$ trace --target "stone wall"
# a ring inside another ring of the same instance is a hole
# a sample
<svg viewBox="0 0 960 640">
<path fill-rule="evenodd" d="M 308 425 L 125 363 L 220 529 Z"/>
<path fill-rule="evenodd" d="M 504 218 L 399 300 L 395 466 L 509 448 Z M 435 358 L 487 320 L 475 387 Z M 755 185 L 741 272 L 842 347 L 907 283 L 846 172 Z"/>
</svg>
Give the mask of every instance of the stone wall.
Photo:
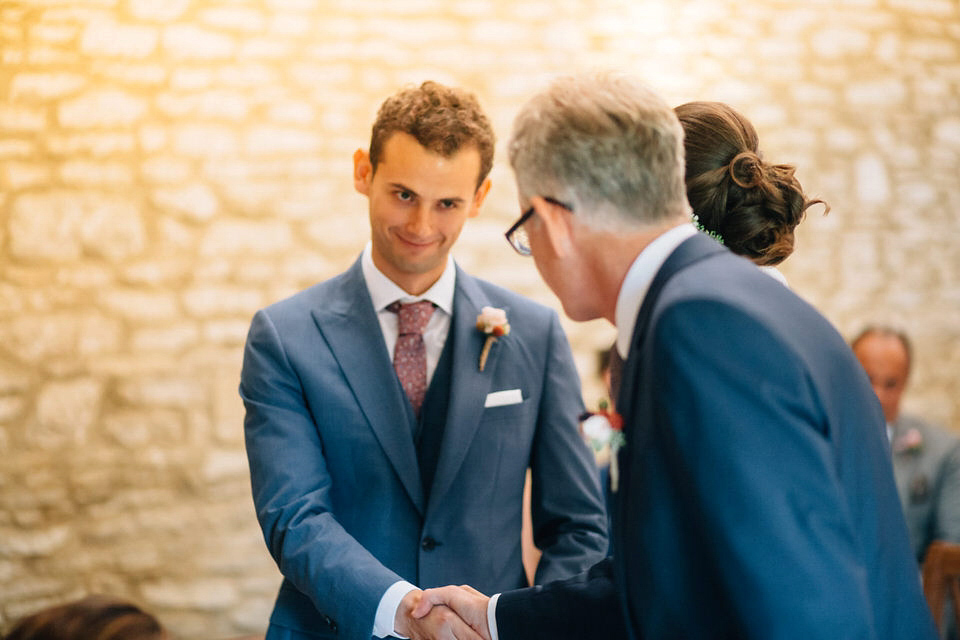
<svg viewBox="0 0 960 640">
<path fill-rule="evenodd" d="M 346 268 L 367 238 L 365 200 L 351 189 L 351 152 L 367 143 L 370 122 L 380 101 L 403 84 L 431 78 L 472 88 L 486 105 L 500 135 L 493 191 L 480 218 L 470 221 L 454 253 L 467 269 L 556 306 L 529 261 L 513 255 L 501 235 L 519 213 L 502 143 L 518 104 L 556 74 L 576 69 L 619 68 L 641 73 L 674 104 L 693 99 L 727 100 L 755 120 L 768 158 L 797 164 L 805 188 L 834 206 L 827 218 L 813 210 L 801 228 L 797 252 L 783 268 L 792 285 L 849 335 L 869 318 L 901 322 L 915 337 L 918 363 L 908 404 L 929 416 L 960 429 L 960 8 L 955 0 L 589 0 L 0 0 L 0 627 L 41 606 L 98 590 L 130 596 L 154 611 L 182 638 L 207 639 L 263 630 L 279 579 L 254 523 L 242 439 L 242 408 L 236 390 L 245 330 L 255 309 Z M 601 393 L 594 378 L 594 351 L 612 341 L 612 328 L 596 323 L 567 324 L 591 403 Z"/>
</svg>

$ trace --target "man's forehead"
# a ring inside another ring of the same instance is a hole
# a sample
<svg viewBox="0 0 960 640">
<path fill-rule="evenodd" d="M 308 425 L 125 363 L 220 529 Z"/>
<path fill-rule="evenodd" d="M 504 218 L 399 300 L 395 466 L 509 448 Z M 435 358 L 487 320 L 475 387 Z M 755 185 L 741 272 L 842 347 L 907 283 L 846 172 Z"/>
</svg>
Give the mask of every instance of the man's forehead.
<svg viewBox="0 0 960 640">
<path fill-rule="evenodd" d="M 450 156 L 445 156 L 424 147 L 414 138 L 408 134 L 399 132 L 392 135 L 384 146 L 383 155 L 378 164 L 377 173 L 382 173 L 382 178 L 391 183 L 399 183 L 414 191 L 426 190 L 451 192 L 446 197 L 460 197 L 463 190 L 468 189 L 471 193 L 475 190 L 481 162 L 479 152 L 474 146 L 466 147 Z"/>
</svg>

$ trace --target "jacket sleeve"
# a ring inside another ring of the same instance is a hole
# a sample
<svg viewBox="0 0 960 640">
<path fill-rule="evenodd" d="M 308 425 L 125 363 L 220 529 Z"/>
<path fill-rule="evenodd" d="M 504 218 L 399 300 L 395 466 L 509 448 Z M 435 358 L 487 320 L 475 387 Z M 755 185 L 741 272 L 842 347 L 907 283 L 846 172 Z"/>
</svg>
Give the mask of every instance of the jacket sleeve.
<svg viewBox="0 0 960 640">
<path fill-rule="evenodd" d="M 275 326 L 263 310 L 254 316 L 248 336 L 241 375 L 240 391 L 246 410 L 244 427 L 255 509 L 267 545 L 281 572 L 298 590 L 307 595 L 324 619 L 345 638 L 370 638 L 379 600 L 388 587 L 401 578 L 383 565 L 348 533 L 333 515 L 330 492 L 331 482 L 318 429 L 306 405 L 299 379 L 290 364 Z"/>
<path fill-rule="evenodd" d="M 583 411 L 580 385 L 569 344 L 555 313 L 551 313 L 543 386 L 530 462 L 532 479 L 531 508 L 534 543 L 543 552 L 534 577 L 537 584 L 570 577 L 584 571 L 605 557 L 608 546 L 606 511 L 595 461 L 579 432 L 579 418 Z"/>
<path fill-rule="evenodd" d="M 545 585 L 501 593 L 496 606 L 496 617 L 499 640 L 581 640 L 585 638 L 626 638 L 627 636 L 613 581 L 611 559 L 607 558 L 583 573 L 563 581 L 556 581 Z"/>
</svg>

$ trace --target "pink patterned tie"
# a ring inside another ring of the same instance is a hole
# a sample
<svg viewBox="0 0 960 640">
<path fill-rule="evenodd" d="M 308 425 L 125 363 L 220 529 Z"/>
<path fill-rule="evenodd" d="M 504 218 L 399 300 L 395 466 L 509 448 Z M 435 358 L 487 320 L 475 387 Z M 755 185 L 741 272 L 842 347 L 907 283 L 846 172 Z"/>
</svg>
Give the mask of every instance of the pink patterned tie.
<svg viewBox="0 0 960 640">
<path fill-rule="evenodd" d="M 426 352 L 422 334 L 434 310 L 434 304 L 426 299 L 414 303 L 402 304 L 397 301 L 388 306 L 388 310 L 398 313 L 398 337 L 395 348 L 393 364 L 400 382 L 414 410 L 414 414 L 418 416 L 427 389 Z"/>
</svg>

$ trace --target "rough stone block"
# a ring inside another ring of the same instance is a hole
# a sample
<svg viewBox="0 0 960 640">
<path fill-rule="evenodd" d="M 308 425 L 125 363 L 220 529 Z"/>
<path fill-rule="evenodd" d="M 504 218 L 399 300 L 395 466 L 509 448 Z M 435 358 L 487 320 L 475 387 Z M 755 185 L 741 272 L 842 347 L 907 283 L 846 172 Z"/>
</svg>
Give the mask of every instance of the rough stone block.
<svg viewBox="0 0 960 640">
<path fill-rule="evenodd" d="M 855 163 L 856 181 L 856 192 L 860 203 L 881 205 L 888 202 L 890 195 L 890 182 L 886 166 L 880 156 L 868 153 L 860 156 Z"/>
<path fill-rule="evenodd" d="M 150 63 L 115 62 L 97 64 L 94 71 L 97 76 L 105 78 L 126 86 L 134 87 L 140 90 L 152 89 L 164 83 L 168 76 L 169 72 L 168 68 L 162 64 Z"/>
<path fill-rule="evenodd" d="M 141 167 L 141 174 L 148 182 L 156 184 L 173 184 L 186 182 L 191 176 L 192 168 L 190 163 L 173 155 L 153 156 L 144 161 Z"/>
<path fill-rule="evenodd" d="M 146 21 L 167 22 L 171 22 L 181 17 L 191 4 L 191 0 L 164 0 L 162 3 L 155 0 L 130 0 L 128 6 L 131 13 L 135 18 Z"/>
<path fill-rule="evenodd" d="M 46 148 L 55 155 L 69 156 L 87 154 L 94 156 L 102 156 L 127 153 L 136 149 L 136 140 L 132 134 L 124 132 L 86 132 L 81 133 L 62 135 L 50 135 L 45 138 Z"/>
<path fill-rule="evenodd" d="M 308 154 L 318 152 L 322 146 L 322 139 L 320 134 L 311 129 L 305 129 L 274 126 L 259 126 L 252 129 L 247 133 L 245 141 L 245 148 L 248 153 L 255 155 L 282 154 Z"/>
<path fill-rule="evenodd" d="M 2 166 L 2 177 L 3 181 L 9 189 L 13 191 L 48 183 L 50 179 L 49 165 L 32 162 L 5 162 Z"/>
<path fill-rule="evenodd" d="M 187 310 L 192 316 L 205 318 L 218 315 L 251 314 L 263 305 L 263 297 L 259 291 L 237 287 L 212 286 L 197 286 L 187 289 L 183 294 L 184 304 Z"/>
<path fill-rule="evenodd" d="M 892 79 L 851 83 L 845 92 L 847 100 L 850 104 L 859 107 L 891 108 L 902 104 L 906 98 L 907 92 L 906 86 L 899 79 L 891 78 Z"/>
<path fill-rule="evenodd" d="M 230 255 L 251 253 L 260 254 L 282 252 L 291 248 L 293 241 L 290 225 L 281 221 L 262 221 L 227 220 L 217 221 L 210 225 L 204 237 L 201 247 L 202 255 Z"/>
<path fill-rule="evenodd" d="M 150 328 L 140 329 L 134 332 L 131 338 L 131 345 L 135 351 L 154 351 L 179 352 L 196 344 L 201 334 L 195 324 L 179 323 L 172 326 L 157 328 Z"/>
<path fill-rule="evenodd" d="M 89 91 L 76 98 L 63 102 L 58 111 L 58 118 L 61 125 L 70 128 L 110 127 L 124 127 L 132 125 L 140 119 L 146 110 L 146 101 L 128 92 L 114 89 L 102 89 Z"/>
<path fill-rule="evenodd" d="M 117 316 L 143 322 L 161 322 L 176 318 L 179 314 L 179 307 L 174 293 L 166 291 L 153 291 L 130 288 L 104 290 L 99 296 L 99 300 L 105 309 Z"/>
<path fill-rule="evenodd" d="M 87 84 L 87 78 L 80 74 L 65 72 L 22 72 L 13 76 L 10 86 L 10 95 L 15 100 L 26 98 L 35 98 L 46 100 L 63 97 L 74 93 Z"/>
<path fill-rule="evenodd" d="M 170 407 L 188 409 L 196 409 L 201 405 L 204 395 L 204 391 L 194 378 L 186 377 L 145 377 L 141 379 L 126 381 L 119 386 L 118 393 L 125 400 L 136 405 L 155 407 Z"/>
<path fill-rule="evenodd" d="M 70 537 L 70 531 L 68 525 L 57 525 L 45 529 L 24 531 L 5 527 L 0 530 L 0 556 L 15 557 L 28 557 L 47 556 L 61 548 L 67 543 Z"/>
<path fill-rule="evenodd" d="M 165 54 L 174 59 L 219 60 L 230 58 L 236 52 L 236 41 L 231 36 L 190 24 L 177 24 L 165 28 L 162 37 L 162 45 Z"/>
<path fill-rule="evenodd" d="M 217 197 L 209 187 L 202 183 L 197 182 L 183 186 L 153 190 L 153 200 L 159 207 L 197 222 L 204 222 L 215 216 L 219 209 L 219 202 Z"/>
<path fill-rule="evenodd" d="M 39 131 L 44 129 L 46 125 L 46 112 L 42 109 L 32 108 L 0 103 L 0 131 L 5 131 L 3 133 Z"/>
<path fill-rule="evenodd" d="M 4 159 L 11 158 L 26 158 L 36 153 L 36 147 L 31 141 L 18 139 L 0 139 L 0 158 Z"/>
<path fill-rule="evenodd" d="M 93 186 L 125 186 L 133 183 L 133 173 L 129 164 L 120 162 L 73 160 L 62 164 L 60 168 L 60 176 L 63 182 L 70 186 L 88 187 Z"/>
<path fill-rule="evenodd" d="M 184 427 L 182 418 L 176 411 L 153 409 L 151 410 L 123 410 L 105 413 L 102 423 L 105 433 L 116 442 L 127 448 L 136 449 L 146 446 L 172 445 L 182 441 L 184 434 Z"/>
<path fill-rule="evenodd" d="M 80 48 L 83 53 L 89 56 L 119 56 L 127 58 L 144 58 L 155 51 L 159 38 L 159 32 L 157 27 L 137 24 L 125 24 L 110 20 L 98 20 L 87 24 L 80 42 Z"/>
<path fill-rule="evenodd" d="M 183 155 L 193 157 L 222 156 L 230 156 L 237 153 L 239 146 L 235 132 L 227 126 L 214 124 L 186 124 L 177 127 L 173 134 L 173 147 L 176 152 Z"/>
<path fill-rule="evenodd" d="M 262 32 L 266 23 L 265 15 L 260 11 L 250 7 L 230 6 L 228 7 L 211 8 L 200 12 L 199 17 L 200 22 L 219 30 L 235 31 L 252 34 Z"/>
<path fill-rule="evenodd" d="M 55 445 L 64 444 L 83 444 L 86 439 L 86 433 L 98 414 L 102 400 L 103 384 L 95 379 L 79 379 L 75 380 L 50 382 L 41 387 L 37 400 L 38 433 L 30 434 L 31 440 L 35 437 L 47 444 Z"/>
<path fill-rule="evenodd" d="M 218 482 L 229 479 L 244 478 L 249 477 L 248 463 L 246 454 L 243 450 L 231 451 L 220 450 L 207 453 L 202 470 L 204 480 L 211 482 Z"/>
</svg>

